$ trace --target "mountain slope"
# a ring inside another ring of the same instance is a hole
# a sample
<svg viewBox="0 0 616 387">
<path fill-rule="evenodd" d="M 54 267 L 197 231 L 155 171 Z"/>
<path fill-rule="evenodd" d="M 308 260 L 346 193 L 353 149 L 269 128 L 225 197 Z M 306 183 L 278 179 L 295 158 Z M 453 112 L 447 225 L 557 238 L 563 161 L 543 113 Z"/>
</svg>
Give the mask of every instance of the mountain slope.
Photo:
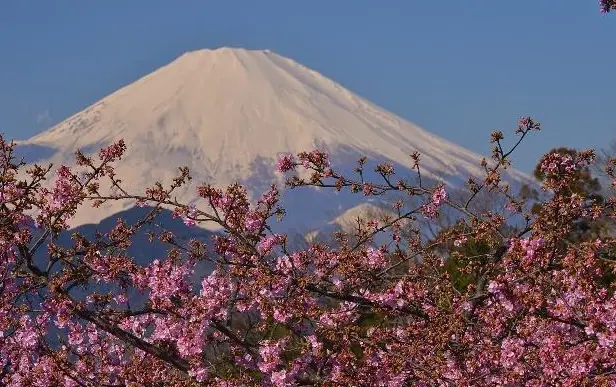
<svg viewBox="0 0 616 387">
<path fill-rule="evenodd" d="M 169 181 L 179 165 L 188 165 L 196 182 L 208 181 L 221 186 L 237 181 L 243 182 L 256 194 L 273 181 L 280 181 L 274 172 L 275 159 L 281 152 L 297 152 L 319 148 L 332 154 L 334 164 L 349 171 L 360 154 L 381 161 L 390 160 L 405 169 L 413 166 L 409 155 L 415 151 L 422 153 L 422 175 L 454 184 L 471 175 L 480 175 L 479 163 L 481 156 L 434 135 L 376 106 L 316 72 L 270 51 L 252 51 L 241 49 L 222 48 L 215 50 L 201 50 L 185 54 L 163 67 L 112 94 L 54 127 L 20 144 L 23 149 L 41 155 L 37 162 L 47 161 L 72 164 L 72 156 L 78 147 L 90 153 L 122 137 L 128 145 L 127 155 L 118 170 L 129 192 L 140 192 L 156 180 Z M 124 208 L 119 202 L 94 213 L 78 213 L 74 226 L 100 220 Z M 340 198 L 329 203 L 337 211 L 344 211 L 359 203 Z M 187 201 L 195 197 L 194 190 L 179 192 L 179 199 Z M 527 177 L 512 169 L 509 176 L 514 180 L 526 181 Z M 320 224 L 318 218 L 300 224 L 307 227 Z"/>
</svg>

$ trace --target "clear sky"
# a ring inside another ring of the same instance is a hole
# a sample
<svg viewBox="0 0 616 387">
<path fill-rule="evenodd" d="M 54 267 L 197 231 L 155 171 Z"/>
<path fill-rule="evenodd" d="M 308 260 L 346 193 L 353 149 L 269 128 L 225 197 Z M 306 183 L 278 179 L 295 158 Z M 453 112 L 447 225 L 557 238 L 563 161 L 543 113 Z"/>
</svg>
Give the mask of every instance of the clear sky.
<svg viewBox="0 0 616 387">
<path fill-rule="evenodd" d="M 0 5 L 0 131 L 15 139 L 26 139 L 179 56 L 188 50 L 226 46 L 269 49 L 314 69 L 381 106 L 441 136 L 480 153 L 489 154 L 488 136 L 495 128 L 510 133 L 520 115 L 531 115 L 544 124 L 544 131 L 523 146 L 516 160 L 518 168 L 530 172 L 540 155 L 554 146 L 601 147 L 616 139 L 616 15 L 600 15 L 596 0 L 443 1 L 429 0 L 350 1 L 190 1 L 122 0 L 94 1 L 1 0 Z"/>
</svg>

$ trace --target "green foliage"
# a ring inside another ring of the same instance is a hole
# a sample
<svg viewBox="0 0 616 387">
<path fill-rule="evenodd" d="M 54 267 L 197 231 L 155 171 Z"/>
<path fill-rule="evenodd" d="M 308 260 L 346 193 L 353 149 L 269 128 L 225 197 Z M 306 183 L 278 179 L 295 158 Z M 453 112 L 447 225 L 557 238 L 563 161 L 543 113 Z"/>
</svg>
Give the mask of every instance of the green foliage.
<svg viewBox="0 0 616 387">
<path fill-rule="evenodd" d="M 475 283 L 477 278 L 477 269 L 483 266 L 487 261 L 487 257 L 490 251 L 490 247 L 484 242 L 478 242 L 473 239 L 469 239 L 468 241 L 458 248 L 454 252 L 445 264 L 444 270 L 449 274 L 455 289 L 461 292 L 465 292 L 470 284 Z"/>
</svg>

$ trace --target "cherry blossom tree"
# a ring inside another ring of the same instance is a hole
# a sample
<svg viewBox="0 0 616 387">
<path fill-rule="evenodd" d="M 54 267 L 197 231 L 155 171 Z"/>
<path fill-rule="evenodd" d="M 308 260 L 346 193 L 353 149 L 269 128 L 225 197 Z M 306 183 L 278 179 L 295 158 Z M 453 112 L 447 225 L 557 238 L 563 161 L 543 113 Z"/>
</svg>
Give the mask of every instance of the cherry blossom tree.
<svg viewBox="0 0 616 387">
<path fill-rule="evenodd" d="M 367 182 L 361 177 L 367 161 L 361 160 L 357 178 L 347 178 L 330 167 L 328 155 L 318 151 L 282 156 L 277 168 L 287 175 L 288 194 L 307 185 L 349 191 L 368 197 L 400 192 L 409 199 L 395 202 L 391 219 L 366 220 L 352 233 L 337 233 L 335 248 L 319 243 L 292 252 L 284 235 L 271 232 L 272 222 L 284 215 L 276 185 L 254 203 L 240 184 L 221 189 L 203 183 L 195 193 L 205 205 L 180 204 L 173 199 L 173 191 L 190 181 L 189 171 L 183 167 L 169 187 L 157 182 L 142 193 L 127 193 L 113 170 L 127 148 L 122 141 L 101 150 L 96 159 L 77 152 L 75 168 L 61 167 L 51 176 L 51 167 L 34 166 L 23 172 L 24 164 L 13 157 L 14 145 L 0 138 L 0 361 L 2 384 L 13 386 L 110 386 L 383 385 L 606 385 L 616 383 L 616 299 L 613 282 L 602 280 L 614 272 L 613 252 L 616 242 L 611 236 L 574 243 L 563 243 L 577 219 L 614 218 L 615 196 L 596 202 L 570 190 L 571 181 L 593 161 L 593 152 L 551 153 L 542 159 L 543 189 L 549 194 L 537 213 L 530 212 L 531 204 L 512 194 L 500 172 L 509 166 L 509 157 L 523 139 L 541 127 L 533 119 L 522 118 L 516 131 L 518 139 L 510 151 L 503 148 L 501 132 L 491 135 L 495 147 L 491 161 L 483 160 L 484 179 L 469 179 L 470 197 L 458 202 L 449 198 L 446 186 L 422 182 L 420 154 L 413 155 L 416 185 L 398 176 L 390 164 L 376 165 L 381 181 Z M 210 241 L 192 240 L 184 246 L 169 231 L 153 236 L 170 244 L 169 254 L 140 266 L 126 251 L 139 229 L 164 208 L 172 208 L 178 221 L 190 227 L 211 221 L 224 229 Z M 71 245 L 60 245 L 57 236 L 69 232 L 70 218 L 80 209 L 118 200 L 133 201 L 152 210 L 133 225 L 121 220 L 111 229 L 92 238 L 73 232 Z M 484 190 L 499 194 L 507 201 L 506 211 L 520 215 L 524 222 L 511 237 L 504 233 L 505 217 L 490 211 L 478 213 L 469 205 Z M 455 226 L 426 241 L 419 231 L 401 233 L 400 224 L 437 219 L 445 209 L 460 214 Z M 483 246 L 475 256 L 460 253 L 471 244 Z M 196 267 L 206 261 L 215 269 L 199 276 Z M 385 234 L 390 242 L 375 247 L 374 240 Z M 614 159 L 605 171 L 615 181 Z"/>
</svg>

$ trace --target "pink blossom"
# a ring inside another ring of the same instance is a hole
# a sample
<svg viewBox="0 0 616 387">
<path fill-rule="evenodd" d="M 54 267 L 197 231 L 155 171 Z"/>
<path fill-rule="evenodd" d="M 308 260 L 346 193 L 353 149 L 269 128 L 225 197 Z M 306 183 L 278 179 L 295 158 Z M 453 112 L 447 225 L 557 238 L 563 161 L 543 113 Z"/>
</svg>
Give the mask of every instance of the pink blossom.
<svg viewBox="0 0 616 387">
<path fill-rule="evenodd" d="M 193 368 L 189 371 L 189 375 L 194 378 L 199 382 L 203 382 L 207 379 L 208 373 L 207 368 L 203 367 L 196 367 L 198 368 Z"/>
<path fill-rule="evenodd" d="M 284 370 L 280 370 L 282 371 L 272 372 L 271 377 L 271 381 L 273 385 L 279 387 L 288 386 L 287 379 L 287 372 Z"/>
<path fill-rule="evenodd" d="M 124 140 L 120 139 L 117 143 L 115 143 L 106 148 L 101 149 L 99 153 L 99 157 L 101 161 L 114 161 L 117 159 L 121 159 L 121 157 L 126 150 L 126 146 Z"/>
<path fill-rule="evenodd" d="M 277 167 L 278 171 L 284 173 L 295 169 L 296 164 L 293 155 L 289 154 L 283 154 L 278 158 Z"/>
<path fill-rule="evenodd" d="M 454 240 L 454 245 L 455 247 L 459 247 L 463 245 L 463 244 L 467 242 L 468 238 L 465 236 L 460 236 L 460 237 Z"/>
<path fill-rule="evenodd" d="M 281 356 L 284 346 L 284 342 L 277 342 L 269 340 L 261 342 L 261 347 L 259 350 L 260 360 L 258 363 L 258 369 L 265 373 L 269 373 L 276 369 L 281 362 Z"/>
<path fill-rule="evenodd" d="M 379 249 L 370 248 L 367 249 L 367 260 L 366 262 L 368 266 L 373 269 L 378 269 L 383 268 L 388 264 L 387 260 L 383 251 Z"/>
<path fill-rule="evenodd" d="M 185 216 L 183 216 L 183 220 L 184 224 L 190 227 L 191 226 L 195 226 L 196 224 L 196 220 L 195 220 L 198 214 L 198 210 L 194 204 L 192 204 L 188 206 L 187 212 Z"/>
</svg>

